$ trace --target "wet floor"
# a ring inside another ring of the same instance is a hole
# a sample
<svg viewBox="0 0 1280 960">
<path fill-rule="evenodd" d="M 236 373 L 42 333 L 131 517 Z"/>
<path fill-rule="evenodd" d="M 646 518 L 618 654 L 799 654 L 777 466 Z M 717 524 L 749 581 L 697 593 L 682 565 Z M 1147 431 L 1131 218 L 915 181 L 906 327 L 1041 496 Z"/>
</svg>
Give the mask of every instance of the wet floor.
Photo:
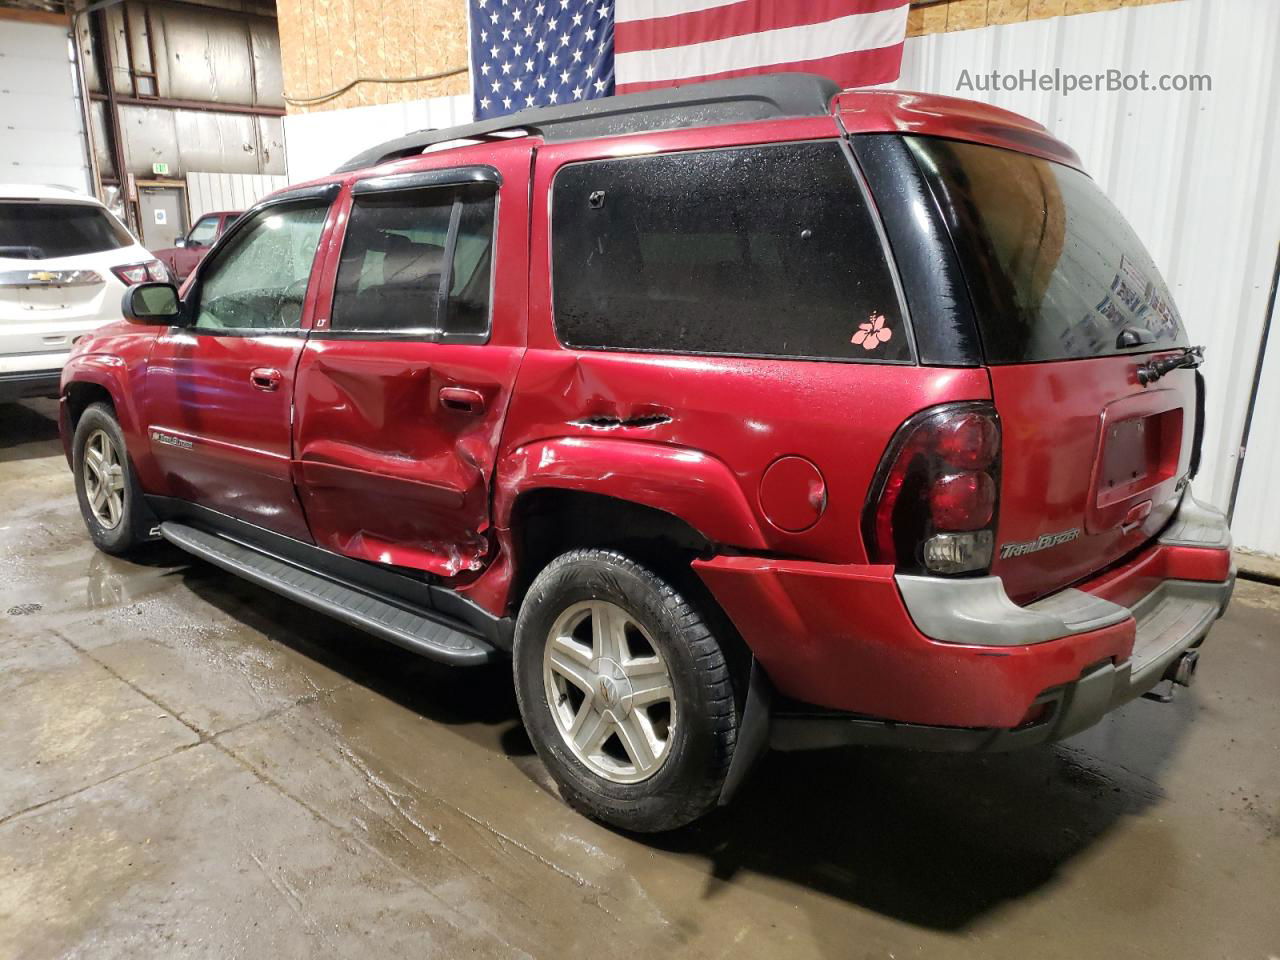
<svg viewBox="0 0 1280 960">
<path fill-rule="evenodd" d="M 1280 589 L 1245 583 L 1208 642 L 1196 687 L 1167 706 L 1137 701 L 1073 741 L 1028 753 L 983 758 L 861 751 L 768 757 L 735 806 L 686 831 L 659 839 L 623 836 L 582 819 L 559 802 L 520 727 L 506 670 L 448 671 L 362 636 L 203 564 L 161 550 L 145 565 L 97 554 L 83 533 L 49 402 L 0 407 L 0 957 L 629 957 L 1169 957 L 1275 960 L 1280 941 Z"/>
</svg>

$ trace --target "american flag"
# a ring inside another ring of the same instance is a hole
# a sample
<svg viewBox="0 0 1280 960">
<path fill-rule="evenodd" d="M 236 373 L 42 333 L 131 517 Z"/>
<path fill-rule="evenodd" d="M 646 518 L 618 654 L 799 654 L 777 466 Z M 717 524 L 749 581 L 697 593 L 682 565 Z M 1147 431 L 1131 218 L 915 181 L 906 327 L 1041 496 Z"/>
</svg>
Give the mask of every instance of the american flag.
<svg viewBox="0 0 1280 960">
<path fill-rule="evenodd" d="M 614 0 L 470 0 L 472 82 L 477 120 L 535 107 L 555 106 L 614 94 Z"/>
<path fill-rule="evenodd" d="M 827 75 L 845 88 L 891 82 L 899 76 L 909 0 L 470 0 L 472 78 L 477 120 L 530 108 L 570 103 L 610 95 L 767 72 L 802 71 Z"/>
</svg>

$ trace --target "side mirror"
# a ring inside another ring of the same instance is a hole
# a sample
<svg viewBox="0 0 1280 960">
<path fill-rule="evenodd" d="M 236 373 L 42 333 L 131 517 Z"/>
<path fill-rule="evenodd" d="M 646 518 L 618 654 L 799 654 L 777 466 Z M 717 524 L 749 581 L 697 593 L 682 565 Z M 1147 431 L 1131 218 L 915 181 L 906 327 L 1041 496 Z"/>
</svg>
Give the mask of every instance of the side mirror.
<svg viewBox="0 0 1280 960">
<path fill-rule="evenodd" d="M 172 284 L 149 282 L 130 286 L 125 292 L 122 299 L 121 308 L 124 317 L 128 322 L 146 325 L 171 325 L 177 322 L 180 315 L 180 303 L 177 290 Z"/>
<path fill-rule="evenodd" d="M 175 241 L 174 246 L 177 248 L 184 248 L 188 246 L 187 237 L 178 237 Z"/>
</svg>

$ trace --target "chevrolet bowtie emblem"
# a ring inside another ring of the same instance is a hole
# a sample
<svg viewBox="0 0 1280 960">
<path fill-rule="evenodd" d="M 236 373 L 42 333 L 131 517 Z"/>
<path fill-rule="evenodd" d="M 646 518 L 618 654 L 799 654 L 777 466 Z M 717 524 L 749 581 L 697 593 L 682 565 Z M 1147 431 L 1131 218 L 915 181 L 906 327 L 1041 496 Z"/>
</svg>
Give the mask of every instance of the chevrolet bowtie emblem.
<svg viewBox="0 0 1280 960">
<path fill-rule="evenodd" d="M 48 271 L 33 271 L 28 274 L 28 280 L 31 281 L 45 283 L 52 283 L 59 277 L 56 273 Z"/>
</svg>

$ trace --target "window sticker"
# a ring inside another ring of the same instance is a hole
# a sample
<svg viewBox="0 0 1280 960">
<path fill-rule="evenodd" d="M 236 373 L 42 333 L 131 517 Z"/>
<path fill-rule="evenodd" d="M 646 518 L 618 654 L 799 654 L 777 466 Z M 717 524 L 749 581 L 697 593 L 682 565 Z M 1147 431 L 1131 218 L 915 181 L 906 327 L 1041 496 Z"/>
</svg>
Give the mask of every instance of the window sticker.
<svg viewBox="0 0 1280 960">
<path fill-rule="evenodd" d="M 887 326 L 884 314 L 876 313 L 871 316 L 868 321 L 859 325 L 851 340 L 854 345 L 861 345 L 865 350 L 870 351 L 876 349 L 881 343 L 888 342 L 892 337 L 892 329 Z"/>
</svg>

